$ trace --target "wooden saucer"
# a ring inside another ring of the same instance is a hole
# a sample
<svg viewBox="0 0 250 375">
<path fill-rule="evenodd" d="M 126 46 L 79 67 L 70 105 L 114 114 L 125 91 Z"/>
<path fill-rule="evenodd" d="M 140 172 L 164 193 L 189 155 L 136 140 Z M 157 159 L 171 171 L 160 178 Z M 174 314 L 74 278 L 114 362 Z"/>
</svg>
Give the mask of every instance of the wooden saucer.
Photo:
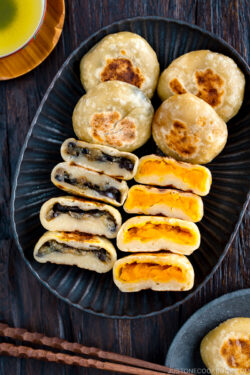
<svg viewBox="0 0 250 375">
<path fill-rule="evenodd" d="M 0 58 L 0 80 L 6 80 L 18 77 L 32 70 L 45 60 L 55 47 L 61 35 L 65 17 L 65 5 L 64 0 L 47 0 L 47 9 L 42 26 L 35 38 L 23 49 L 7 57 Z"/>
</svg>

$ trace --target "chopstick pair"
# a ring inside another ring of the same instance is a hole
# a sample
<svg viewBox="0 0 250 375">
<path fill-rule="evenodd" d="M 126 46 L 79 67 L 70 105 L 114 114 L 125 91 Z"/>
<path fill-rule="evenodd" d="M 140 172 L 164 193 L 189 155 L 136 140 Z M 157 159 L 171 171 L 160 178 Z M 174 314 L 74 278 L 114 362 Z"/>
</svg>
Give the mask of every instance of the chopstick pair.
<svg viewBox="0 0 250 375">
<path fill-rule="evenodd" d="M 72 352 L 74 355 L 62 353 L 56 353 L 50 350 L 36 349 L 26 346 L 7 343 L 0 343 L 0 355 L 4 355 L 22 358 L 29 358 L 70 365 L 77 365 L 82 367 L 93 368 L 109 371 L 139 375 L 158 375 L 162 374 L 177 375 L 188 375 L 180 370 L 172 369 L 167 367 L 131 357 L 101 350 L 94 347 L 89 347 L 76 343 L 72 343 L 57 337 L 48 337 L 40 333 L 35 332 L 33 333 L 20 328 L 14 328 L 10 327 L 6 324 L 0 323 L 0 336 L 14 339 L 40 345 L 47 346 L 48 348 Z M 96 357 L 97 359 L 80 357 L 74 354 L 78 354 Z M 105 361 L 98 360 L 100 359 Z"/>
</svg>

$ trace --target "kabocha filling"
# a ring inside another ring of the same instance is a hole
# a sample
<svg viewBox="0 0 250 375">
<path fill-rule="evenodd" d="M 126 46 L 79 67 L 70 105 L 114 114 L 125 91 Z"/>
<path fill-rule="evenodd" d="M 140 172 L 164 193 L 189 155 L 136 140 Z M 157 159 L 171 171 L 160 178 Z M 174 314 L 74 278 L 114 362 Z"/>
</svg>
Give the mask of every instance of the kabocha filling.
<svg viewBox="0 0 250 375">
<path fill-rule="evenodd" d="M 198 215 L 197 214 L 199 211 L 199 205 L 197 201 L 196 197 L 188 196 L 182 196 L 181 193 L 172 192 L 171 190 L 163 192 L 160 189 L 156 192 L 151 190 L 147 190 L 144 188 L 139 187 L 133 189 L 129 195 L 126 204 L 127 209 L 132 209 L 136 206 L 145 209 L 152 206 L 165 204 L 171 207 L 178 208 L 182 210 L 187 214 L 191 216 L 196 219 Z"/>
<path fill-rule="evenodd" d="M 121 201 L 121 193 L 119 190 L 114 187 L 109 187 L 102 189 L 100 186 L 89 181 L 83 176 L 79 178 L 75 178 L 71 176 L 68 172 L 62 169 L 58 169 L 56 176 L 55 174 L 55 179 L 60 182 L 64 182 L 77 187 L 80 189 L 84 189 L 88 188 L 93 190 L 97 192 L 99 194 L 103 196 L 106 196 L 110 198 L 115 200 L 120 203 Z"/>
<path fill-rule="evenodd" d="M 106 250 L 105 249 L 93 246 L 89 246 L 89 250 L 86 250 L 81 248 L 77 248 L 58 242 L 55 240 L 50 240 L 43 244 L 40 248 L 37 255 L 39 257 L 44 257 L 52 253 L 70 254 L 78 256 L 84 256 L 82 255 L 92 254 L 96 257 L 102 262 L 106 262 L 110 260 L 110 256 Z"/>
<path fill-rule="evenodd" d="M 114 233 L 117 229 L 117 224 L 114 218 L 108 211 L 95 209 L 85 210 L 82 209 L 76 206 L 69 206 L 61 205 L 60 203 L 56 203 L 48 213 L 47 216 L 47 220 L 51 220 L 56 217 L 57 217 L 61 214 L 67 214 L 72 217 L 76 219 L 82 220 L 86 218 L 86 219 L 90 217 L 101 218 L 106 222 L 109 228 Z"/>
<path fill-rule="evenodd" d="M 177 243 L 181 244 L 192 245 L 195 240 L 195 235 L 190 230 L 186 228 L 182 228 L 176 224 L 176 226 L 165 223 L 155 223 L 148 222 L 136 227 L 131 227 L 125 232 L 124 237 L 124 242 L 127 242 L 135 240 L 139 240 L 142 242 L 146 242 L 154 240 L 158 240 L 160 238 L 164 237 L 168 239 L 173 240 Z"/>
<path fill-rule="evenodd" d="M 163 180 L 166 174 L 173 174 L 174 176 L 179 177 L 186 183 L 188 183 L 192 187 L 196 187 L 203 191 L 206 189 L 207 174 L 204 170 L 197 169 L 194 167 L 191 169 L 187 169 L 179 165 L 174 165 L 173 161 L 161 160 L 148 160 L 143 162 L 139 168 L 138 174 L 143 176 L 154 175 L 162 176 Z"/>
<path fill-rule="evenodd" d="M 133 171 L 134 166 L 134 162 L 128 158 L 109 155 L 97 149 L 78 146 L 73 142 L 69 142 L 68 144 L 67 151 L 68 154 L 77 157 L 82 156 L 86 158 L 86 159 L 90 161 L 105 162 L 110 162 L 118 164 L 121 169 L 125 169 L 131 172 Z"/>
<path fill-rule="evenodd" d="M 151 280 L 157 282 L 168 282 L 172 280 L 179 281 L 177 282 L 184 283 L 186 279 L 185 275 L 180 267 L 169 265 L 162 265 L 154 263 L 150 263 L 146 262 L 145 263 L 141 263 L 133 262 L 135 263 L 126 264 L 121 267 L 119 271 L 119 276 L 120 280 L 127 282 L 136 282 L 140 281 Z"/>
</svg>

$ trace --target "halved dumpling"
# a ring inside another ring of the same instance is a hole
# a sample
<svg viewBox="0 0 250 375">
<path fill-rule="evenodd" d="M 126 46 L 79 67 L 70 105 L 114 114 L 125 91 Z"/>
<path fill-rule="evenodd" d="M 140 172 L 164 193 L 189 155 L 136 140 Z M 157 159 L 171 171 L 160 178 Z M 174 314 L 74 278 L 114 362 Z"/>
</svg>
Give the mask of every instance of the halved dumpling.
<svg viewBox="0 0 250 375">
<path fill-rule="evenodd" d="M 195 194 L 182 192 L 178 190 L 170 189 L 161 189 L 149 186 L 141 185 L 134 185 L 129 190 L 127 198 L 124 205 L 124 210 L 128 213 L 132 213 L 150 215 L 162 215 L 194 222 L 197 222 L 201 220 L 203 215 L 203 203 L 201 198 Z"/>
<path fill-rule="evenodd" d="M 96 144 L 92 144 L 87 142 L 76 140 L 73 138 L 69 138 L 62 143 L 61 150 L 61 156 L 65 161 L 72 162 L 80 166 L 100 172 L 116 178 L 128 180 L 133 178 L 137 170 L 138 162 L 138 157 L 131 153 L 118 151 L 116 148 Z"/>
<path fill-rule="evenodd" d="M 203 196 L 208 195 L 212 181 L 211 173 L 207 167 L 176 161 L 175 159 L 167 157 L 161 157 L 153 154 L 151 155 L 146 155 L 140 159 L 138 169 L 135 178 L 136 181 L 143 184 L 156 185 L 164 187 L 171 186 L 178 189 L 186 191 L 191 191 L 196 194 Z"/>
<path fill-rule="evenodd" d="M 162 100 L 166 100 L 171 96 L 177 94 L 183 94 L 187 92 L 193 94 L 202 99 L 212 106 L 221 118 L 226 122 L 231 118 L 236 115 L 243 102 L 245 79 L 243 74 L 233 60 L 227 56 L 207 50 L 199 50 L 190 52 L 179 57 L 172 62 L 163 72 L 160 77 L 157 90 L 159 95 Z"/>
<path fill-rule="evenodd" d="M 110 241 L 105 238 L 88 234 L 57 232 L 46 232 L 38 241 L 34 249 L 34 257 L 38 262 L 43 263 L 49 262 L 58 264 L 69 265 L 74 265 L 78 267 L 102 273 L 108 272 L 112 269 L 113 265 L 117 258 L 115 249 Z"/>
<path fill-rule="evenodd" d="M 223 149 L 226 143 L 228 134 L 226 123 L 219 116 L 212 107 L 203 100 L 189 93 L 181 95 L 175 95 L 164 101 L 158 109 L 154 117 L 152 128 L 153 137 L 157 145 L 164 153 L 176 159 L 192 163 L 205 164 L 213 160 Z"/>
<path fill-rule="evenodd" d="M 223 322 L 214 329 L 209 332 L 203 339 L 201 343 L 200 350 L 202 360 L 210 371 L 211 375 L 222 375 L 226 374 L 231 375 L 245 375 L 250 374 L 250 318 L 244 317 L 236 317 Z"/>
<path fill-rule="evenodd" d="M 156 216 L 136 216 L 127 220 L 121 227 L 118 232 L 117 239 L 117 246 L 121 251 L 130 252 L 145 252 L 149 251 L 151 252 L 163 250 L 168 250 L 175 253 L 189 255 L 200 246 L 200 233 L 196 224 L 186 221 L 178 219 Z"/>
<path fill-rule="evenodd" d="M 127 183 L 122 180 L 118 180 L 104 174 L 89 170 L 85 168 L 66 162 L 63 162 L 56 165 L 51 172 L 51 180 L 54 185 L 61 189 L 70 193 L 89 198 L 100 200 L 120 207 L 124 202 L 126 198 L 128 189 Z"/>
<path fill-rule="evenodd" d="M 73 113 L 73 126 L 75 133 L 79 139 L 92 143 L 102 144 L 116 148 L 122 151 L 132 151 L 143 145 L 149 138 L 151 134 L 151 124 L 154 112 L 153 106 L 150 101 L 141 90 L 134 86 L 124 82 L 118 81 L 110 81 L 101 83 L 97 86 L 89 90 L 78 102 Z"/>
<path fill-rule="evenodd" d="M 194 270 L 189 260 L 183 255 L 160 252 L 155 254 L 150 253 L 129 255 L 116 261 L 113 270 L 113 281 L 122 292 L 136 292 L 145 289 L 150 289 L 158 291 L 184 291 L 189 290 L 193 287 L 194 281 Z"/>
<path fill-rule="evenodd" d="M 155 51 L 152 48 L 144 38 L 137 34 L 126 31 L 108 35 L 95 45 L 82 59 L 80 65 L 80 73 L 82 83 L 86 91 L 96 86 L 101 82 L 113 80 L 118 80 L 129 83 L 138 87 L 150 98 L 152 97 L 157 84 L 159 73 L 159 65 Z"/>
<path fill-rule="evenodd" d="M 51 198 L 42 205 L 40 212 L 40 221 L 44 228 L 51 231 L 79 232 L 93 234 L 107 237 L 108 238 L 115 238 L 118 231 L 121 225 L 121 216 L 118 210 L 106 204 L 102 203 L 70 196 L 63 196 L 61 197 Z"/>
</svg>

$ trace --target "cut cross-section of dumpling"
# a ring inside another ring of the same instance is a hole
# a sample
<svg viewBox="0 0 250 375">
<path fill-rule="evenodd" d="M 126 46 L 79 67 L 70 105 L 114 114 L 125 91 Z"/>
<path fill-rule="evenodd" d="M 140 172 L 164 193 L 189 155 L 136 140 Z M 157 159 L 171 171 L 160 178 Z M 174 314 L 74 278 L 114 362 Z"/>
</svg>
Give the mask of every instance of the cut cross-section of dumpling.
<svg viewBox="0 0 250 375">
<path fill-rule="evenodd" d="M 73 162 L 76 164 L 92 170 L 106 174 L 115 178 L 129 180 L 133 178 L 136 172 L 138 164 L 138 157 L 131 153 L 119 151 L 115 148 L 86 142 L 77 140 L 73 138 L 65 140 L 61 147 L 61 155 L 64 160 L 69 162 Z"/>
<path fill-rule="evenodd" d="M 106 204 L 70 196 L 62 196 L 60 197 L 52 198 L 44 203 L 40 211 L 40 221 L 44 228 L 51 231 L 80 232 L 93 234 L 107 237 L 108 238 L 115 238 L 118 231 L 121 225 L 121 216 L 118 210 Z"/>
<path fill-rule="evenodd" d="M 115 179 L 104 174 L 89 170 L 85 168 L 66 162 L 62 162 L 55 166 L 51 174 L 51 180 L 55 186 L 70 193 L 72 193 L 81 196 L 95 199 L 110 203 L 116 206 L 121 206 L 126 198 L 128 189 L 127 183 L 124 181 Z"/>
<path fill-rule="evenodd" d="M 69 265 L 74 265 L 78 267 L 102 273 L 108 272 L 112 269 L 113 265 L 117 258 L 116 251 L 111 242 L 105 238 L 88 234 L 57 232 L 48 231 L 42 236 L 37 243 L 34 249 L 34 257 L 38 262 L 43 263 L 49 262 L 58 264 Z"/>
<path fill-rule="evenodd" d="M 194 222 L 197 222 L 201 220 L 203 215 L 203 203 L 201 198 L 194 194 L 172 189 L 161 189 L 150 186 L 140 185 L 134 185 L 129 190 L 127 199 L 124 205 L 124 210 L 128 213 L 132 213 L 150 215 L 162 215 Z"/>
<path fill-rule="evenodd" d="M 130 252 L 140 252 L 153 251 L 168 250 L 175 253 L 189 255 L 200 246 L 200 233 L 196 224 L 186 221 L 178 219 L 156 216 L 136 216 L 127 220 L 121 227 L 117 236 L 117 246 L 121 251 Z"/>
<path fill-rule="evenodd" d="M 123 292 L 136 292 L 145 289 L 150 289 L 158 291 L 184 291 L 189 290 L 193 287 L 194 281 L 194 270 L 189 260 L 183 255 L 160 252 L 155 254 L 149 253 L 142 254 L 142 253 L 130 255 L 120 259 L 115 262 L 113 270 L 113 279 L 118 288 Z"/>
<path fill-rule="evenodd" d="M 203 196 L 208 195 L 212 181 L 211 173 L 208 168 L 198 165 L 180 162 L 168 157 L 162 157 L 155 155 L 148 155 L 140 158 L 138 169 L 135 178 L 136 181 L 143 184 L 156 185 L 164 187 L 171 186 L 178 189 L 186 191 L 190 191 L 196 194 Z"/>
</svg>

